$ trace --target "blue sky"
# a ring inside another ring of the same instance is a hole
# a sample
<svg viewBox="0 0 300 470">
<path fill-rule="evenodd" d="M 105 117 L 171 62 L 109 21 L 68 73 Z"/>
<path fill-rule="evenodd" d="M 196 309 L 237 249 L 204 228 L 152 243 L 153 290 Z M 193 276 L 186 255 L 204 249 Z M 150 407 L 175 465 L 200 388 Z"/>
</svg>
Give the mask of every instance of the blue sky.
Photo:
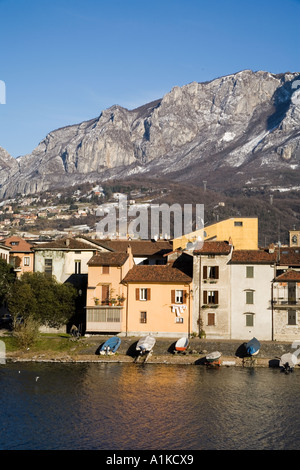
<svg viewBox="0 0 300 470">
<path fill-rule="evenodd" d="M 245 69 L 264 70 L 274 73 L 290 72 L 300 72 L 300 0 L 216 0 L 212 1 L 192 0 L 153 0 L 146 2 L 134 0 L 0 0 L 0 79 L 6 84 L 6 104 L 0 104 L 0 145 L 15 157 L 31 152 L 48 133 L 57 128 L 97 117 L 103 110 L 115 104 L 131 109 L 161 97 L 177 85 L 182 86 L 193 81 L 201 82 Z"/>
</svg>

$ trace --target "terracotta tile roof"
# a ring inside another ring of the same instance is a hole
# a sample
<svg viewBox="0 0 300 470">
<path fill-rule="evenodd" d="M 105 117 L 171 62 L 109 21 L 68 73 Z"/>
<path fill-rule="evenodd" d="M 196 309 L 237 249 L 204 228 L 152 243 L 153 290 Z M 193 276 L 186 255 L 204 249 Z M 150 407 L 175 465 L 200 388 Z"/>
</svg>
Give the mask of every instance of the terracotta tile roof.
<svg viewBox="0 0 300 470">
<path fill-rule="evenodd" d="M 20 237 L 16 236 L 12 236 L 0 241 L 4 244 L 4 245 L 11 248 L 11 252 L 9 253 L 27 253 L 32 251 L 33 244 L 29 243 L 24 239 Z"/>
<path fill-rule="evenodd" d="M 175 282 L 178 283 L 188 283 L 192 282 L 192 278 L 179 269 L 174 267 L 174 263 L 169 263 L 165 265 L 135 265 L 127 274 L 123 280 L 124 283 L 135 282 L 148 282 L 171 283 Z"/>
<path fill-rule="evenodd" d="M 271 253 L 267 250 L 233 250 L 231 261 L 232 264 L 246 263 L 257 264 L 268 264 L 276 262 L 276 253 Z"/>
<path fill-rule="evenodd" d="M 144 256 L 159 255 L 163 255 L 172 251 L 173 247 L 172 241 L 164 240 L 159 240 L 155 241 L 149 240 L 111 240 L 105 239 L 101 241 L 102 245 L 119 252 L 126 252 L 129 245 L 131 247 L 133 256 Z M 101 240 L 93 240 L 97 242 Z"/>
<path fill-rule="evenodd" d="M 96 247 L 93 248 L 91 245 L 82 241 L 77 240 L 74 238 L 63 238 L 65 239 L 60 239 L 49 242 L 39 244 L 34 247 L 34 250 L 43 250 L 47 249 L 60 250 L 85 250 L 92 251 L 96 249 Z"/>
<path fill-rule="evenodd" d="M 281 282 L 290 281 L 295 281 L 300 282 L 300 272 L 290 269 L 284 273 L 280 275 L 275 278 L 275 281 Z"/>
<path fill-rule="evenodd" d="M 198 250 L 194 250 L 194 254 L 203 254 L 201 255 L 213 254 L 228 255 L 230 252 L 232 247 L 228 242 L 224 241 L 204 241 L 203 244 L 202 248 Z"/>
<path fill-rule="evenodd" d="M 130 256 L 126 253 L 114 252 L 101 252 L 103 253 L 98 253 L 96 254 L 89 260 L 88 265 L 91 266 L 122 266 L 128 258 Z"/>
<path fill-rule="evenodd" d="M 282 247 L 280 249 L 276 248 L 277 258 L 276 256 L 277 262 L 277 263 L 283 266 L 300 266 L 300 248 Z"/>
</svg>

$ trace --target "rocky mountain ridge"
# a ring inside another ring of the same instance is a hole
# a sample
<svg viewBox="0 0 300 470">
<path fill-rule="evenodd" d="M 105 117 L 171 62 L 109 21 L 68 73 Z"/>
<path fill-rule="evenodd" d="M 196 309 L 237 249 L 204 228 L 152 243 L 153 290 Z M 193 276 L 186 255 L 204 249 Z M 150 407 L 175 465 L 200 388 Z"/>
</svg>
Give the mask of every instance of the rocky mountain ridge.
<svg viewBox="0 0 300 470">
<path fill-rule="evenodd" d="M 245 70 L 204 83 L 193 82 L 182 87 L 175 87 L 162 98 L 133 110 L 129 110 L 115 105 L 103 111 L 98 118 L 61 128 L 50 132 L 31 154 L 13 159 L 5 150 L 0 148 L 0 198 L 11 197 L 18 193 L 27 194 L 88 181 L 107 181 L 113 179 L 121 180 L 136 175 L 146 178 L 167 178 L 182 184 L 202 185 L 205 179 L 212 189 L 223 190 L 227 187 L 267 186 L 273 188 L 292 188 L 299 185 L 300 143 L 300 73 L 272 74 L 268 72 Z"/>
</svg>

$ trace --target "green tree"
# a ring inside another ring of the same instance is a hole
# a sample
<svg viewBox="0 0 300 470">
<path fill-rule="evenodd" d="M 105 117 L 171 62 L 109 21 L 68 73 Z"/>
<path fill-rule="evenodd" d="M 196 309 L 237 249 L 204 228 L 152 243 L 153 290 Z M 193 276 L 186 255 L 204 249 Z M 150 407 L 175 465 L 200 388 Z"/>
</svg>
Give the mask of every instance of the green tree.
<svg viewBox="0 0 300 470">
<path fill-rule="evenodd" d="M 26 321 L 29 317 L 41 325 L 58 328 L 68 322 L 75 312 L 75 301 L 77 294 L 76 289 L 71 285 L 67 283 L 63 284 L 58 283 L 55 278 L 49 276 L 44 273 L 34 272 L 36 273 L 25 273 L 16 281 L 11 290 L 11 294 L 8 299 L 8 307 L 11 314 L 15 320 L 20 316 Z"/>
<path fill-rule="evenodd" d="M 0 260 L 0 305 L 6 300 L 15 280 L 15 275 L 13 267 L 6 262 L 5 260 L 1 259 Z"/>
</svg>

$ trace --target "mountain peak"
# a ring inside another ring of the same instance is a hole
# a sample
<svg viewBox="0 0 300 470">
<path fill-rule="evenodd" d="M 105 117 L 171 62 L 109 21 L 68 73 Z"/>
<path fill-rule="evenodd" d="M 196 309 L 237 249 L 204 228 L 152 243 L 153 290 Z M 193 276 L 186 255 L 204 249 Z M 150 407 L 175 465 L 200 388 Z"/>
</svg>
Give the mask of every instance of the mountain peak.
<svg viewBox="0 0 300 470">
<path fill-rule="evenodd" d="M 181 87 L 175 86 L 161 98 L 132 110 L 127 109 L 116 104 L 103 111 L 98 118 L 51 131 L 31 154 L 19 158 L 17 162 L 4 151 L 0 151 L 0 174 L 1 178 L 0 197 L 9 197 L 17 193 L 26 194 L 73 184 L 79 182 L 127 177 L 134 174 L 142 173 L 144 177 L 157 175 L 198 184 L 204 179 L 219 188 L 237 183 L 235 174 L 239 171 L 239 184 L 262 184 L 271 186 L 278 183 L 278 169 L 282 177 L 280 182 L 287 185 L 291 178 L 291 170 L 297 171 L 300 163 L 300 134 L 299 91 L 293 86 L 300 73 L 275 74 L 264 71 L 243 70 L 236 73 L 217 78 L 208 82 L 192 82 Z"/>
</svg>

